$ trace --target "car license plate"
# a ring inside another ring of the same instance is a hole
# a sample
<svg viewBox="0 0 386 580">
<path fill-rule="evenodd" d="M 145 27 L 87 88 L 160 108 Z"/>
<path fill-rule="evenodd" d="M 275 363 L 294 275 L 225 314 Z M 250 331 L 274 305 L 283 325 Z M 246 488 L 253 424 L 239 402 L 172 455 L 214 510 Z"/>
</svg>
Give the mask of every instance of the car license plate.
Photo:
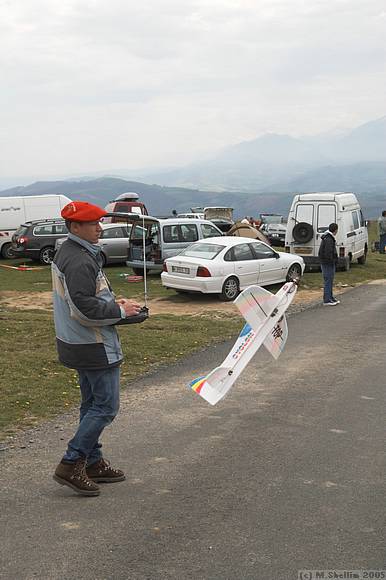
<svg viewBox="0 0 386 580">
<path fill-rule="evenodd" d="M 173 266 L 172 267 L 172 272 L 182 273 L 184 274 L 188 274 L 190 273 L 190 269 L 185 267 Z"/>
<path fill-rule="evenodd" d="M 294 253 L 301 254 L 311 254 L 312 252 L 312 247 L 295 247 L 294 249 Z"/>
</svg>

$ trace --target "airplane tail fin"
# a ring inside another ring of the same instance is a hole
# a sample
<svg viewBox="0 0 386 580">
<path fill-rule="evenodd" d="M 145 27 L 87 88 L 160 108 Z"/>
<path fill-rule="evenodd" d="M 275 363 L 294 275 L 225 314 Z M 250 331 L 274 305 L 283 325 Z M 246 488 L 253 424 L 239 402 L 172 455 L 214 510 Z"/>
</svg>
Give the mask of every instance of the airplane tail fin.
<svg viewBox="0 0 386 580">
<path fill-rule="evenodd" d="M 223 398 L 228 390 L 226 381 L 232 373 L 232 369 L 225 367 L 217 367 L 206 376 L 193 380 L 188 386 L 208 402 L 214 406 L 219 400 Z"/>
<path fill-rule="evenodd" d="M 268 352 L 272 355 L 275 360 L 279 357 L 285 346 L 287 340 L 288 334 L 288 328 L 285 316 L 283 315 L 271 332 L 268 334 L 263 343 Z"/>
</svg>

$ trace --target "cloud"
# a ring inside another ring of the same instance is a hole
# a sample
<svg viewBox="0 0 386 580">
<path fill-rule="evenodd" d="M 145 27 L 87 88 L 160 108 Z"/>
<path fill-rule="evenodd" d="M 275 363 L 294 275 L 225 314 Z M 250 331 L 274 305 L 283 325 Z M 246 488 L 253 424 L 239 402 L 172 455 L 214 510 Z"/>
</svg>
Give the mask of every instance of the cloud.
<svg viewBox="0 0 386 580">
<path fill-rule="evenodd" d="M 343 125 L 354 125 L 385 113 L 384 106 L 386 49 L 383 0 L 269 0 L 144 0 L 140 3 L 128 0 L 112 0 L 108 3 L 100 0 L 0 0 L 0 65 L 1 69 L 0 112 L 1 170 L 18 174 L 88 171 L 95 169 L 181 163 L 226 144 L 253 137 L 265 131 L 311 133 Z"/>
</svg>

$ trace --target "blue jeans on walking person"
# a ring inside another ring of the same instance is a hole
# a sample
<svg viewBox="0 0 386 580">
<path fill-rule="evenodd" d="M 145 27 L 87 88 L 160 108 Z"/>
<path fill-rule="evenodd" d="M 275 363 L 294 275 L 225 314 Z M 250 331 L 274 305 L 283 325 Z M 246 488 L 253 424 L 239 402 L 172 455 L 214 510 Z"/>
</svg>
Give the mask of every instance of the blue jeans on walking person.
<svg viewBox="0 0 386 580">
<path fill-rule="evenodd" d="M 80 458 L 87 458 L 88 466 L 94 463 L 102 457 L 101 446 L 99 438 L 105 427 L 111 423 L 119 411 L 119 389 L 120 367 L 92 370 L 78 370 L 81 395 L 80 418 L 79 426 L 73 438 L 69 441 L 67 450 L 62 460 L 74 462 Z"/>
<path fill-rule="evenodd" d="M 321 264 L 321 268 L 323 276 L 324 282 L 324 290 L 323 299 L 324 303 L 332 302 L 335 300 L 333 296 L 333 283 L 335 272 L 335 264 Z"/>
<path fill-rule="evenodd" d="M 379 240 L 379 252 L 380 254 L 384 254 L 385 253 L 386 239 L 386 234 L 381 234 Z"/>
</svg>

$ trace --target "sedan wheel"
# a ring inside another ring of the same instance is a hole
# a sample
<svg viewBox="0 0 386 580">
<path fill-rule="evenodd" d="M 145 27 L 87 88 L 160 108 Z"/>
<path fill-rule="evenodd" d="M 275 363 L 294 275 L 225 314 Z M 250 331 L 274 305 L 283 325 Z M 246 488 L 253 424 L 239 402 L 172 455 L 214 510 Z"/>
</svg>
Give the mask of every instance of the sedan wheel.
<svg viewBox="0 0 386 580">
<path fill-rule="evenodd" d="M 237 278 L 232 276 L 225 281 L 222 288 L 222 292 L 220 295 L 221 300 L 226 301 L 232 301 L 236 298 L 239 293 L 239 283 Z"/>
<path fill-rule="evenodd" d="M 6 259 L 11 259 L 16 256 L 15 255 L 13 251 L 12 247 L 10 243 L 6 243 L 8 244 L 4 244 L 2 247 L 1 255 Z"/>
<path fill-rule="evenodd" d="M 291 265 L 287 273 L 286 280 L 288 282 L 292 281 L 299 280 L 301 276 L 301 266 L 296 263 Z"/>
<path fill-rule="evenodd" d="M 41 250 L 39 255 L 39 259 L 42 264 L 47 265 L 51 264 L 52 261 L 55 253 L 55 251 L 53 247 L 46 247 Z"/>
</svg>

